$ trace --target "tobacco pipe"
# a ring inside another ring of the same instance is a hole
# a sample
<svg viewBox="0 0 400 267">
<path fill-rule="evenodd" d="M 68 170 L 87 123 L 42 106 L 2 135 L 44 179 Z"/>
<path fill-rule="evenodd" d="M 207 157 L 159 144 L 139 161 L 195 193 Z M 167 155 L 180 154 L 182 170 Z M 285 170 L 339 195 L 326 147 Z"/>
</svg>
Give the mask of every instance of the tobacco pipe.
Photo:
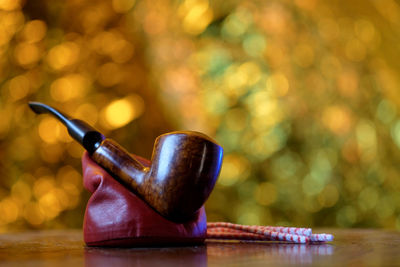
<svg viewBox="0 0 400 267">
<path fill-rule="evenodd" d="M 49 113 L 53 115 L 67 127 L 69 134 L 87 150 L 92 160 L 108 171 L 112 176 L 124 184 L 143 199 L 148 205 L 168 219 L 178 222 L 182 222 L 191 218 L 200 207 L 204 204 L 212 190 L 218 177 L 222 162 L 223 148 L 210 138 L 202 133 L 190 131 L 179 131 L 163 134 L 155 140 L 150 167 L 144 166 L 132 156 L 120 145 L 113 140 L 109 139 L 82 120 L 74 119 L 47 105 L 37 102 L 29 102 L 30 107 L 36 114 Z"/>
</svg>

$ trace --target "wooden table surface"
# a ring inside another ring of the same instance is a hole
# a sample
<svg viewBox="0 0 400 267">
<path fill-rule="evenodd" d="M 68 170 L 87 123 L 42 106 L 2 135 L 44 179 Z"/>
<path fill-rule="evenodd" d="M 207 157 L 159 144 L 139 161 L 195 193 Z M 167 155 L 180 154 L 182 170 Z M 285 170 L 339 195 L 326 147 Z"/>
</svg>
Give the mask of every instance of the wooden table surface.
<svg viewBox="0 0 400 267">
<path fill-rule="evenodd" d="M 81 230 L 46 231 L 0 234 L 0 266 L 67 266 L 71 267 L 84 266 L 108 267 L 127 266 L 259 266 L 270 265 L 274 266 L 281 265 L 349 266 L 400 266 L 400 232 L 377 230 L 341 229 L 324 229 L 324 232 L 335 234 L 334 242 L 323 244 L 307 245 L 272 243 L 264 243 L 208 242 L 203 246 L 184 247 L 111 249 L 93 248 L 84 247 Z"/>
</svg>

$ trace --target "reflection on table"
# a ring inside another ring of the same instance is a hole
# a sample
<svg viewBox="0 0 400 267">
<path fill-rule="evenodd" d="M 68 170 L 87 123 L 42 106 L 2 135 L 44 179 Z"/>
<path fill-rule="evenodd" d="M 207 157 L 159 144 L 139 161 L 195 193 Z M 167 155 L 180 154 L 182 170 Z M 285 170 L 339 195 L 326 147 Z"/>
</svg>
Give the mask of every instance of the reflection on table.
<svg viewBox="0 0 400 267">
<path fill-rule="evenodd" d="M 335 234 L 335 242 L 324 244 L 296 244 L 265 242 L 225 242 L 209 240 L 202 246 L 133 248 L 90 248 L 85 246 L 82 240 L 82 232 L 78 230 L 54 231 L 41 231 L 0 235 L 0 266 L 41 266 L 45 265 L 52 266 L 86 266 L 90 267 L 115 266 L 207 266 L 244 265 L 248 266 L 269 265 L 312 265 L 323 266 L 328 264 L 340 266 L 349 265 L 397 265 L 400 261 L 400 232 L 376 230 L 358 230 L 354 229 L 338 230 L 331 230 L 327 229 L 323 231 Z"/>
</svg>

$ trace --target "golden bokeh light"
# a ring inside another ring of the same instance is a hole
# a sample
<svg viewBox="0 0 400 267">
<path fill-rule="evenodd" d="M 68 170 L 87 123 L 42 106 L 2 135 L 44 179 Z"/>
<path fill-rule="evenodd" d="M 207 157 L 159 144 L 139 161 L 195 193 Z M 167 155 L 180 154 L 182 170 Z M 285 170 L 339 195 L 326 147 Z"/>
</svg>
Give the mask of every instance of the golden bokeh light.
<svg viewBox="0 0 400 267">
<path fill-rule="evenodd" d="M 67 67 L 72 65 L 73 64 L 78 60 L 79 56 L 79 49 L 78 45 L 73 42 L 68 42 L 57 45 L 50 50 L 47 56 L 47 61 L 50 67 L 55 70 L 57 71 L 62 70 Z"/>
<path fill-rule="evenodd" d="M 123 126 L 127 124 L 141 115 L 144 109 L 144 104 L 142 98 L 139 96 L 134 94 L 121 99 L 115 100 L 105 107 L 106 108 L 102 111 L 103 117 L 103 122 L 104 126 L 111 129 L 115 129 Z"/>
<path fill-rule="evenodd" d="M 55 182 L 52 176 L 45 176 L 38 178 L 35 182 L 33 186 L 33 194 L 36 199 L 39 199 L 44 195 L 51 191 L 55 186 Z"/>
<path fill-rule="evenodd" d="M 187 33 L 195 35 L 202 33 L 212 20 L 213 18 L 213 13 L 211 9 L 207 0 L 185 0 L 178 9 L 178 13 L 183 17 L 183 28 Z"/>
<path fill-rule="evenodd" d="M 0 231 L 50 228 L 81 227 L 83 211 L 88 197 L 82 185 L 81 159 L 84 149 L 71 138 L 63 125 L 50 115 L 34 115 L 27 105 L 27 101 L 39 101 L 55 107 L 71 116 L 85 121 L 138 155 L 149 155 L 155 136 L 168 131 L 181 129 L 201 131 L 216 139 L 224 148 L 225 157 L 220 177 L 207 205 L 207 214 L 209 219 L 243 223 L 353 227 L 379 227 L 400 229 L 400 186 L 397 162 L 400 157 L 400 74 L 398 48 L 395 44 L 400 32 L 400 5 L 395 1 L 343 1 L 339 4 L 328 1 L 312 0 L 231 1 L 226 3 L 204 0 L 160 1 L 108 0 L 54 2 L 10 0 L 0 0 L 0 138 L 3 180 L 0 190 Z"/>
<path fill-rule="evenodd" d="M 39 207 L 43 212 L 47 220 L 52 219 L 58 215 L 60 211 L 61 210 L 60 203 L 56 195 L 57 191 L 53 190 L 52 190 L 41 196 L 38 202 L 39 203 Z"/>
<path fill-rule="evenodd" d="M 7 11 L 10 11 L 15 10 L 21 7 L 21 1 L 17 0 L 0 0 L 0 9 Z"/>
<path fill-rule="evenodd" d="M 36 226 L 37 226 L 43 223 L 45 218 L 43 210 L 41 210 L 39 204 L 35 202 L 31 202 L 27 204 L 24 209 L 24 217 L 31 225 Z"/>
<path fill-rule="evenodd" d="M 13 221 L 17 220 L 19 214 L 19 210 L 18 206 L 13 199 L 6 198 L 0 201 L 0 210 L 2 215 L 0 220 L 5 224 L 15 222 Z"/>
<path fill-rule="evenodd" d="M 40 123 L 38 129 L 39 135 L 44 142 L 51 144 L 53 144 L 57 142 L 61 132 L 61 129 L 60 122 L 54 118 L 50 117 L 45 117 Z"/>
<path fill-rule="evenodd" d="M 9 81 L 9 91 L 10 95 L 13 100 L 18 100 L 27 96 L 30 90 L 30 82 L 27 77 L 23 75 L 20 75 L 15 77 Z"/>
<path fill-rule="evenodd" d="M 330 129 L 334 133 L 339 135 L 347 133 L 350 129 L 352 123 L 351 122 L 351 116 L 349 112 L 345 107 L 335 106 L 330 106 L 325 109 L 322 115 L 322 120 L 325 126 Z"/>
<path fill-rule="evenodd" d="M 53 99 L 60 102 L 65 102 L 77 97 L 81 97 L 85 96 L 86 92 L 88 91 L 89 85 L 89 81 L 83 76 L 79 74 L 70 74 L 65 76 L 54 81 L 51 85 L 50 89 L 50 93 Z"/>
<path fill-rule="evenodd" d="M 278 97 L 282 97 L 286 95 L 288 92 L 289 88 L 289 84 L 288 80 L 284 74 L 280 73 L 274 73 L 267 79 L 267 83 L 266 85 L 268 90 L 269 90 L 275 95 Z"/>
<path fill-rule="evenodd" d="M 45 37 L 47 29 L 46 23 L 40 20 L 33 20 L 26 23 L 22 34 L 27 43 L 33 43 L 37 42 L 41 40 Z"/>
<path fill-rule="evenodd" d="M 224 165 L 223 165 L 218 183 L 225 186 L 231 186 L 238 182 L 238 181 L 245 180 L 248 176 L 248 172 L 250 167 L 248 161 L 244 158 L 238 155 L 231 154 L 229 155 L 225 155 L 224 160 Z"/>
<path fill-rule="evenodd" d="M 15 56 L 16 60 L 21 66 L 25 67 L 29 67 L 36 63 L 39 59 L 40 57 L 40 53 L 39 49 L 36 45 L 28 43 L 20 43 L 15 49 Z"/>
<path fill-rule="evenodd" d="M 93 38 L 92 43 L 91 43 L 94 49 L 100 54 L 107 55 L 111 55 L 115 53 L 119 50 L 118 48 L 124 45 L 124 42 L 126 42 L 123 38 L 120 33 L 112 31 L 103 31 L 98 34 Z"/>
</svg>

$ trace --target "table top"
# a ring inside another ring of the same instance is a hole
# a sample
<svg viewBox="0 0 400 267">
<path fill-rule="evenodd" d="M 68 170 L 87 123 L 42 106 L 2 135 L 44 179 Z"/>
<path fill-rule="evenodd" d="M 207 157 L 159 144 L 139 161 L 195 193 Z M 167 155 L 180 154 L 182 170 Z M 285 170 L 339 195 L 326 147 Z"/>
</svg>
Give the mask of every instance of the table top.
<svg viewBox="0 0 400 267">
<path fill-rule="evenodd" d="M 88 248 L 82 243 L 82 230 L 42 231 L 0 234 L 0 266 L 94 266 L 98 267 L 107 266 L 219 266 L 238 266 L 293 265 L 342 266 L 346 265 L 357 266 L 371 266 L 400 265 L 400 232 L 379 230 L 341 229 L 324 229 L 323 232 L 334 234 L 335 238 L 334 242 L 323 244 L 291 244 L 260 242 L 243 243 L 235 242 L 208 242 L 203 246 L 150 248 Z"/>
</svg>

